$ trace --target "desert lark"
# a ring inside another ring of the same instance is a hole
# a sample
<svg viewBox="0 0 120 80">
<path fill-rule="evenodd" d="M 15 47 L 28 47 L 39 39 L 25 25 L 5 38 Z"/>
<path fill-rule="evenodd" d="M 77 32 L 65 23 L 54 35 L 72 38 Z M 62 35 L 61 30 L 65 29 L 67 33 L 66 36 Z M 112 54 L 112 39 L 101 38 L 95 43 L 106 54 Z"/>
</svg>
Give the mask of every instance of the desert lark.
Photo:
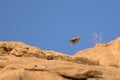
<svg viewBox="0 0 120 80">
<path fill-rule="evenodd" d="M 79 35 L 78 37 L 73 38 L 70 40 L 68 41 L 72 43 L 71 44 L 75 45 L 76 43 L 77 45 L 77 41 L 78 43 L 80 39 Z"/>
</svg>

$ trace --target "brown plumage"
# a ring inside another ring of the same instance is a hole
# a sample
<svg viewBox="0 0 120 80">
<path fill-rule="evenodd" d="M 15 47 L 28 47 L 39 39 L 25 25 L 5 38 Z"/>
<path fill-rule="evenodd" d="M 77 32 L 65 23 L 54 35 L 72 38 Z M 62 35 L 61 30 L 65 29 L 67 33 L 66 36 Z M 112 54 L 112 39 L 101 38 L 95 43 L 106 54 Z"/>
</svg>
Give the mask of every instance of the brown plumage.
<svg viewBox="0 0 120 80">
<path fill-rule="evenodd" d="M 80 38 L 79 36 L 74 38 L 68 41 L 72 43 L 70 44 L 77 44 L 75 43 L 79 42 Z"/>
</svg>

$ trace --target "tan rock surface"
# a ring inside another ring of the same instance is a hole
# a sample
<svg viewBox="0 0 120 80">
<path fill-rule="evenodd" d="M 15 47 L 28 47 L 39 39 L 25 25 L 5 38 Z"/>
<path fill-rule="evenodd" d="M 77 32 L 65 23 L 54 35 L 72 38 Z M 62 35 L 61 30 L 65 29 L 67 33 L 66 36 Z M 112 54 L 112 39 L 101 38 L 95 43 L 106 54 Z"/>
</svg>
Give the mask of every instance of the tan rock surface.
<svg viewBox="0 0 120 80">
<path fill-rule="evenodd" d="M 92 48 L 87 49 L 83 50 L 80 51 L 76 53 L 73 57 L 76 58 L 80 58 L 80 57 L 89 59 L 90 60 L 98 62 L 100 65 L 109 65 L 117 67 L 120 66 L 120 38 L 118 38 L 106 44 L 98 44 Z"/>
<path fill-rule="evenodd" d="M 52 51 L 39 49 L 39 48 L 31 46 L 29 46 L 21 42 L 0 42 L 0 80 L 120 80 L 120 68 L 117 66 L 109 66 L 99 65 L 99 64 L 96 60 L 88 58 L 89 57 L 83 56 L 84 57 L 78 55 L 80 54 L 78 53 L 74 56 L 73 57 L 59 52 Z M 112 44 L 114 43 L 110 42 L 107 46 L 114 45 Z M 101 46 L 96 46 L 95 49 L 98 48 L 97 50 L 99 51 L 99 47 Z M 116 48 L 112 51 L 120 51 Z M 85 51 L 83 52 L 90 52 L 89 49 Z M 112 46 L 111 49 L 108 48 L 108 50 L 112 50 Z M 109 64 L 107 61 L 104 63 Z M 106 55 L 103 55 L 103 57 L 106 57 Z M 106 43 L 104 47 L 106 48 Z M 100 62 L 99 58 L 98 61 Z M 117 45 L 117 44 L 118 43 L 114 44 Z M 92 55 L 91 53 L 90 57 Z M 117 41 L 112 41 L 115 42 Z M 81 58 L 78 58 L 79 57 Z M 101 63 L 102 65 L 102 62 Z"/>
</svg>

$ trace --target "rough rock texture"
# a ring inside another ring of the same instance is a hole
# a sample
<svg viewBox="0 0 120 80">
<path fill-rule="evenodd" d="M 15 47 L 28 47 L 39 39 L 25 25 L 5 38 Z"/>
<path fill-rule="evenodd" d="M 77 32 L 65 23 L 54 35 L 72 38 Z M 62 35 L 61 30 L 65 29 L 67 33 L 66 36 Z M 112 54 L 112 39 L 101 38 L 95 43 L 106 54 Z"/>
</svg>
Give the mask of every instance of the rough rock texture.
<svg viewBox="0 0 120 80">
<path fill-rule="evenodd" d="M 0 56 L 11 55 L 13 55 L 17 57 L 34 57 L 32 56 L 45 59 L 52 60 L 53 58 L 56 59 L 60 59 L 64 60 L 66 57 L 66 59 L 70 57 L 69 56 L 65 54 L 63 54 L 59 52 L 52 51 L 48 50 L 43 50 L 36 47 L 30 46 L 25 44 L 21 42 L 0 42 Z"/>
<path fill-rule="evenodd" d="M 71 56 L 58 52 L 46 50 L 39 49 L 39 48 L 27 45 L 21 42 L 0 42 L 0 80 L 120 80 L 120 76 L 119 59 L 120 38 L 117 38 L 117 39 L 107 44 L 99 44 L 92 48 L 88 49 L 78 52 L 73 56 Z"/>
<path fill-rule="evenodd" d="M 74 58 L 78 58 L 82 57 L 83 58 L 87 58 L 89 60 L 95 61 L 99 63 L 101 65 L 106 65 L 118 67 L 120 66 L 120 38 L 118 38 L 106 44 L 98 44 L 92 48 L 87 49 L 77 52 L 74 56 Z"/>
</svg>

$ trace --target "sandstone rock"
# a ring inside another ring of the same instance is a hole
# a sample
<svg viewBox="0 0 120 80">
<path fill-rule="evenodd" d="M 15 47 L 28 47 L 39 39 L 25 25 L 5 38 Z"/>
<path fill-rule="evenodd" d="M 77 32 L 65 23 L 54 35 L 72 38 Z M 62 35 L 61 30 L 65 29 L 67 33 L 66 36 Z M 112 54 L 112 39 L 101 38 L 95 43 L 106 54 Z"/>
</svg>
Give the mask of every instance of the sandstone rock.
<svg viewBox="0 0 120 80">
<path fill-rule="evenodd" d="M 1 57 L 3 55 L 13 55 L 17 57 L 24 57 L 22 56 L 27 57 L 34 57 L 32 56 L 36 57 L 50 60 L 55 59 L 59 59 L 64 60 L 65 59 L 69 59 L 70 56 L 65 54 L 59 53 L 61 52 L 57 52 L 50 50 L 43 50 L 39 48 L 27 45 L 21 42 L 0 42 L 0 53 Z"/>
<path fill-rule="evenodd" d="M 106 44 L 97 44 L 95 47 L 78 52 L 76 55 L 72 56 L 58 52 L 50 50 L 43 50 L 36 47 L 30 46 L 25 44 L 21 42 L 0 42 L 0 80 L 120 80 L 120 76 L 119 59 L 119 44 L 120 38 L 117 38 L 117 39 Z"/>
<path fill-rule="evenodd" d="M 99 63 L 101 65 L 110 65 L 115 67 L 119 67 L 120 65 L 120 38 L 118 38 L 106 44 L 98 44 L 96 45 L 92 48 L 87 49 L 83 50 L 80 51 L 76 53 L 73 57 L 74 58 L 82 58 L 80 57 L 84 58 L 87 58 L 89 60 L 95 61 Z"/>
</svg>

